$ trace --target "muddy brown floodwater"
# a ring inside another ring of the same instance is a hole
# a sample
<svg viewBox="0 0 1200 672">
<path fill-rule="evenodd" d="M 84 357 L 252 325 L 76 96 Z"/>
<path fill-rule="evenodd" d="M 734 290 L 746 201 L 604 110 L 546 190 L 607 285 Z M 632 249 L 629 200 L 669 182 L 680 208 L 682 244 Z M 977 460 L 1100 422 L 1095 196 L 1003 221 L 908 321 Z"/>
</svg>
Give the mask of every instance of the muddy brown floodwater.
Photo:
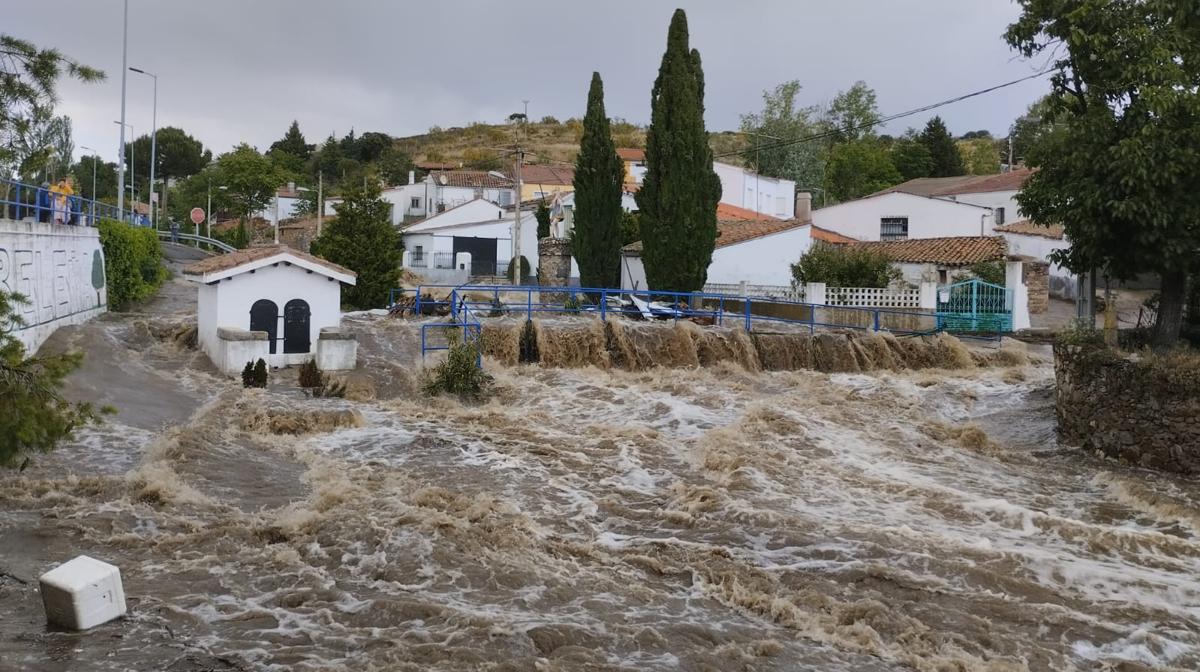
<svg viewBox="0 0 1200 672">
<path fill-rule="evenodd" d="M 72 378 L 72 395 L 116 403 L 122 413 L 19 474 L 0 474 L 0 669 L 63 672 L 81 670 L 1194 670 L 1200 666 L 1200 488 L 1191 482 L 1097 460 L 1054 443 L 1052 368 L 1041 351 L 995 366 L 855 373 L 755 370 L 744 342 L 724 346 L 737 361 L 714 361 L 717 343 L 696 352 L 702 368 L 605 369 L 571 359 L 572 368 L 486 364 L 497 380 L 495 398 L 477 407 L 417 394 L 417 331 L 412 324 L 383 317 L 351 317 L 371 379 L 352 400 L 305 399 L 290 372 L 276 374 L 269 389 L 248 391 L 218 375 L 188 343 L 189 288 L 176 281 L 144 315 L 114 315 L 57 333 L 51 347 L 73 344 L 88 351 L 88 364 Z M 120 565 L 131 607 L 128 618 L 79 634 L 46 629 L 36 587 L 37 575 L 80 552 Z"/>
</svg>

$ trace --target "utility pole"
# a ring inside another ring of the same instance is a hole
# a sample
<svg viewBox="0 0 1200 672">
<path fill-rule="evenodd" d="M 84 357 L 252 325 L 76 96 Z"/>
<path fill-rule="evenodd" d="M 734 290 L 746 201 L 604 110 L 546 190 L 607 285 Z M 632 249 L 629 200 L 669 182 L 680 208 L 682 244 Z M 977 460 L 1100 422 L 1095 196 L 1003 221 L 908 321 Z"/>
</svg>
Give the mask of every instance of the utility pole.
<svg viewBox="0 0 1200 672">
<path fill-rule="evenodd" d="M 87 146 L 81 145 L 79 148 L 92 152 L 93 175 L 91 195 L 91 200 L 98 200 L 96 194 L 96 166 L 98 155 L 98 151 Z"/>
<path fill-rule="evenodd" d="M 1008 138 L 1008 168 L 1006 172 L 1011 172 L 1013 169 L 1013 141 L 1011 133 Z"/>
<path fill-rule="evenodd" d="M 319 239 L 322 231 L 323 217 L 323 172 L 319 170 L 318 175 L 318 185 L 316 210 L 317 218 L 316 235 Z"/>
<path fill-rule="evenodd" d="M 138 68 L 131 67 L 127 70 L 153 78 L 153 101 L 152 124 L 152 142 L 150 166 L 150 192 L 149 201 L 151 226 L 157 229 L 158 219 L 156 212 L 160 199 L 155 199 L 155 166 L 157 157 L 156 150 L 156 138 L 157 90 L 157 75 L 150 73 Z M 164 193 L 167 187 L 164 183 Z"/>
<path fill-rule="evenodd" d="M 206 237 L 211 238 L 211 223 L 212 217 L 211 194 L 212 185 L 210 176 L 208 180 L 206 216 Z"/>
<path fill-rule="evenodd" d="M 124 19 L 123 42 L 121 97 L 121 107 L 120 130 L 121 134 L 119 148 L 119 163 L 118 214 L 123 217 L 125 181 L 125 135 L 126 103 L 127 57 L 128 29 L 128 0 L 124 0 Z"/>
<path fill-rule="evenodd" d="M 516 152 L 516 159 L 514 175 L 515 193 L 514 197 L 515 205 L 514 213 L 515 217 L 513 231 L 513 263 L 517 266 L 513 271 L 513 284 L 518 285 L 523 284 L 520 246 L 521 238 L 521 171 L 523 159 L 523 149 L 518 146 Z"/>
</svg>

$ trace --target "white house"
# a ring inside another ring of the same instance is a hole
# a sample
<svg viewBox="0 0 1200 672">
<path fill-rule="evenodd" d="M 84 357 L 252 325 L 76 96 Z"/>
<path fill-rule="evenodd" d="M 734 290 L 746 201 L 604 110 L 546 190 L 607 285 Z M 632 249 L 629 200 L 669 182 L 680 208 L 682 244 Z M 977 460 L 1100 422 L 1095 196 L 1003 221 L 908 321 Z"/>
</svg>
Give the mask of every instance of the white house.
<svg viewBox="0 0 1200 672">
<path fill-rule="evenodd" d="M 994 225 L 999 226 L 1022 219 L 1015 197 L 1033 171 L 1025 167 L 1005 173 L 975 176 L 969 175 L 941 178 L 920 178 L 908 181 L 885 190 L 879 193 L 903 192 L 914 195 L 946 199 L 991 208 L 994 212 Z"/>
<path fill-rule="evenodd" d="M 273 226 L 279 221 L 295 218 L 299 216 L 298 207 L 302 199 L 302 192 L 309 190 L 302 187 L 298 188 L 294 183 L 288 183 L 287 187 L 277 190 L 275 195 L 265 208 L 252 214 L 252 218 L 260 218 L 267 221 Z"/>
<path fill-rule="evenodd" d="M 943 285 L 956 281 L 957 277 L 971 275 L 966 268 L 977 263 L 1006 261 L 1008 252 L 1004 238 L 1000 236 L 961 236 L 858 243 L 854 245 L 879 251 L 885 254 L 901 272 L 903 281 L 913 285 L 918 285 L 924 282 L 934 282 Z"/>
<path fill-rule="evenodd" d="M 516 202 L 514 183 L 509 177 L 495 171 L 465 170 L 449 170 L 445 171 L 433 171 L 427 175 L 425 181 L 429 186 L 426 204 L 427 213 L 438 213 L 479 198 L 503 206 L 510 205 Z"/>
<path fill-rule="evenodd" d="M 812 220 L 815 225 L 861 241 L 878 241 L 967 236 L 993 235 L 994 230 L 992 208 L 938 198 L 916 195 L 897 191 L 888 191 L 812 211 Z"/>
<path fill-rule="evenodd" d="M 251 248 L 202 260 L 185 268 L 183 273 L 198 284 L 198 341 L 201 348 L 221 371 L 231 375 L 239 373 L 247 363 L 262 358 L 272 367 L 304 363 L 317 355 L 319 365 L 327 369 L 354 368 L 354 342 L 345 340 L 336 331 L 340 320 L 341 284 L 355 285 L 355 273 L 330 262 L 284 246 L 278 245 Z"/>
<path fill-rule="evenodd" d="M 742 167 L 714 161 L 713 168 L 722 182 L 721 202 L 775 217 L 781 219 L 791 219 L 795 216 L 794 205 L 796 194 L 795 182 L 788 180 L 763 176 Z"/>
<path fill-rule="evenodd" d="M 750 210 L 779 219 L 791 219 L 796 217 L 794 206 L 796 195 L 796 183 L 789 180 L 764 176 L 742 167 L 715 161 L 712 166 L 722 183 L 721 203 Z M 644 149 L 621 148 L 616 151 L 626 166 L 625 183 L 631 187 L 642 183 L 647 170 Z"/>
<path fill-rule="evenodd" d="M 1043 227 L 1026 220 L 1022 220 L 997 227 L 996 231 L 1005 237 L 1010 254 L 1020 256 L 1031 257 L 1049 262 L 1048 290 L 1050 295 L 1064 299 L 1076 299 L 1078 294 L 1078 278 L 1070 270 L 1050 260 L 1049 255 L 1053 252 L 1067 248 L 1071 245 L 1065 238 L 1062 226 Z"/>
</svg>

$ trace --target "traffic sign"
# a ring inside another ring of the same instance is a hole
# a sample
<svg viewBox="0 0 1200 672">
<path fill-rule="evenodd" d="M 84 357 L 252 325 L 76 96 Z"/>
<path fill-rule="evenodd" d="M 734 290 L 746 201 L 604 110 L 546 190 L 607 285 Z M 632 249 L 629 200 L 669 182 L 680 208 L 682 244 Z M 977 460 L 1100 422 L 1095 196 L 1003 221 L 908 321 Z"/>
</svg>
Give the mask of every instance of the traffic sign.
<svg viewBox="0 0 1200 672">
<path fill-rule="evenodd" d="M 190 210 L 190 218 L 193 223 L 197 225 L 202 224 L 205 220 L 205 212 L 202 208 L 196 207 Z"/>
</svg>

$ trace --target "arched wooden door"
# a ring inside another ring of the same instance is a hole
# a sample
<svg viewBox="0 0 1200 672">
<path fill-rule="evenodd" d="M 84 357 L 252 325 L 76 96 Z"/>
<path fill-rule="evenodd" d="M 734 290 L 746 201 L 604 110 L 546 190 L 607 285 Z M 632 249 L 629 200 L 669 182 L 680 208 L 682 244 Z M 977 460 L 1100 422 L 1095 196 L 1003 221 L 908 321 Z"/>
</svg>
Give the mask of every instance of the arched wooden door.
<svg viewBox="0 0 1200 672">
<path fill-rule="evenodd" d="M 286 303 L 284 310 L 284 353 L 305 353 L 310 352 L 310 308 L 306 301 L 299 299 L 294 299 Z"/>
<path fill-rule="evenodd" d="M 260 299 L 253 304 L 250 311 L 250 331 L 267 331 L 270 354 L 276 354 L 276 341 L 278 329 L 278 308 L 276 303 L 270 300 Z"/>
</svg>

